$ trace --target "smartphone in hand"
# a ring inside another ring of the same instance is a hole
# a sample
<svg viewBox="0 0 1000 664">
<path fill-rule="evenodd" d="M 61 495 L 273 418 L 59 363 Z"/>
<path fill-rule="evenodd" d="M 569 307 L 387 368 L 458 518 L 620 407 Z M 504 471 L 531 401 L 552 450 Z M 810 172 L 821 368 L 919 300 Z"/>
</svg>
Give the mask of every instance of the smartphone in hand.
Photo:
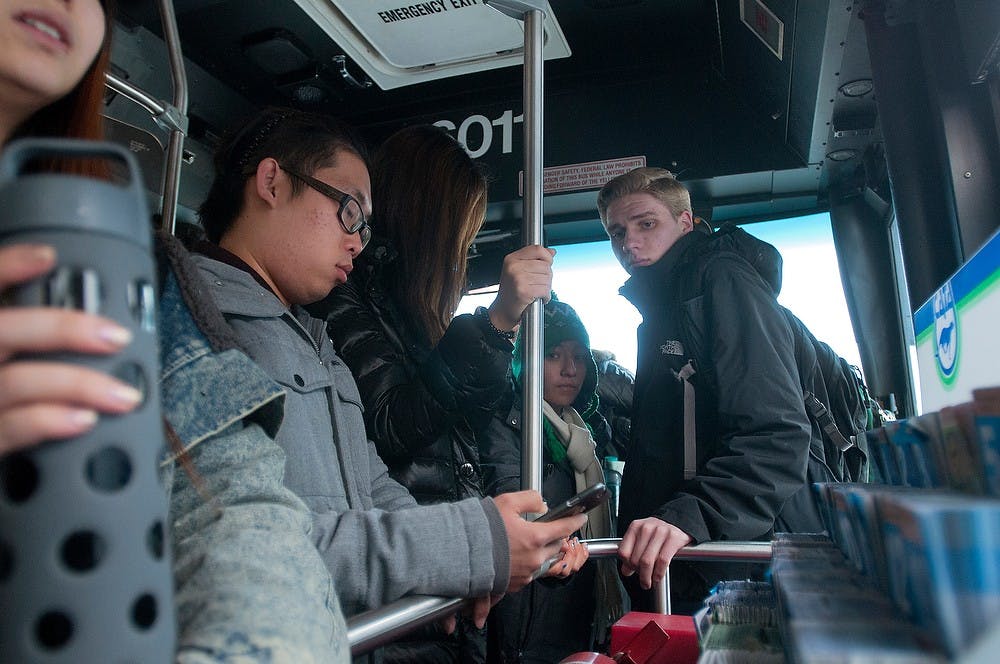
<svg viewBox="0 0 1000 664">
<path fill-rule="evenodd" d="M 584 513 L 596 507 L 607 500 L 609 495 L 608 488 L 602 483 L 596 483 L 563 502 L 553 507 L 543 514 L 535 518 L 535 522 L 547 522 L 573 515 Z"/>
</svg>

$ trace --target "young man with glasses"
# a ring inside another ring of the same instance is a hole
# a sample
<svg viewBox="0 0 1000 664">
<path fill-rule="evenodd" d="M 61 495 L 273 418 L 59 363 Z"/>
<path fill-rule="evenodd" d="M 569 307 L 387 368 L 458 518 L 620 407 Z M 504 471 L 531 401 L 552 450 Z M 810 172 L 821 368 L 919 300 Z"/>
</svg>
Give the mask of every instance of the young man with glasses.
<svg viewBox="0 0 1000 664">
<path fill-rule="evenodd" d="M 321 320 L 312 317 L 303 309 L 345 282 L 370 235 L 371 189 L 364 147 L 351 131 L 331 118 L 287 109 L 264 110 L 220 148 L 216 156 L 216 179 L 199 213 L 209 242 L 199 246 L 195 259 L 244 349 L 286 391 L 284 419 L 275 439 L 286 450 L 285 483 L 309 505 L 314 515 L 313 539 L 332 574 L 345 615 L 352 615 L 414 593 L 478 598 L 477 619 L 484 621 L 489 596 L 521 587 L 544 561 L 560 552 L 559 541 L 583 525 L 582 516 L 540 525 L 523 521 L 521 513 L 545 511 L 539 494 L 531 492 L 419 507 L 406 489 L 391 479 L 366 434 L 360 396 L 353 376 L 334 351 Z M 548 293 L 545 284 L 536 296 Z"/>
</svg>

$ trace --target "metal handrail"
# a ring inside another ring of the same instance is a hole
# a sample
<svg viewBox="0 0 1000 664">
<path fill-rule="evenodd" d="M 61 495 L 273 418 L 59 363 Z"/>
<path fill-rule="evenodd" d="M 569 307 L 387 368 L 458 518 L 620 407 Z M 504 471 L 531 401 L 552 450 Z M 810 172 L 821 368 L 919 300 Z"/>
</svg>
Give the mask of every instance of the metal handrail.
<svg viewBox="0 0 1000 664">
<path fill-rule="evenodd" d="M 105 74 L 105 83 L 108 88 L 124 96 L 149 112 L 156 122 L 169 131 L 168 143 L 162 183 L 163 199 L 161 209 L 162 227 L 173 235 L 175 228 L 175 221 L 179 192 L 181 163 L 183 158 L 183 146 L 188 127 L 188 86 L 172 0 L 159 0 L 159 9 L 168 53 L 173 91 L 173 102 L 167 103 L 109 72 Z"/>
<path fill-rule="evenodd" d="M 546 6 L 545 0 L 487 0 L 488 5 L 505 15 L 524 23 L 524 66 L 523 89 L 524 111 L 524 195 L 522 203 L 522 235 L 525 245 L 542 244 L 543 226 L 542 212 L 543 182 L 544 21 Z M 520 331 L 524 358 L 524 372 L 522 376 L 522 451 L 521 488 L 542 492 L 542 399 L 543 305 L 541 300 L 535 300 L 525 309 Z"/>
<path fill-rule="evenodd" d="M 470 608 L 475 600 L 425 596 L 410 596 L 374 610 L 361 613 L 348 619 L 348 639 L 352 656 L 360 655 L 387 644 L 415 629 L 466 608 Z M 770 542 L 710 542 L 682 548 L 674 555 L 674 560 L 696 560 L 706 562 L 753 562 L 766 563 L 770 561 L 772 548 Z M 612 557 L 617 555 L 621 539 L 617 538 L 585 540 L 589 550 L 590 559 Z M 659 613 L 669 613 L 669 569 L 659 589 L 659 596 L 666 596 L 666 601 Z"/>
<path fill-rule="evenodd" d="M 523 206 L 522 235 L 526 245 L 542 244 L 543 221 L 542 214 L 543 86 L 543 20 L 541 11 L 531 10 L 524 13 L 525 72 L 524 89 L 524 166 L 525 172 Z M 544 345 L 543 306 L 542 300 L 534 300 L 524 312 L 522 336 L 524 361 L 522 412 L 522 488 L 542 492 L 543 388 L 542 358 Z"/>
<path fill-rule="evenodd" d="M 756 562 L 765 563 L 771 561 L 772 547 L 771 542 L 707 542 L 702 544 L 683 547 L 674 556 L 674 560 L 694 560 L 702 562 Z M 590 558 L 599 558 L 616 556 L 622 538 L 605 538 L 601 539 L 585 540 L 588 547 Z"/>
<path fill-rule="evenodd" d="M 163 180 L 163 202 L 161 210 L 163 229 L 174 235 L 176 212 L 179 195 L 180 173 L 183 156 L 183 148 L 187 127 L 188 99 L 188 86 L 174 9 L 172 0 L 159 0 L 159 9 L 168 53 L 173 91 L 173 107 L 178 114 L 177 121 L 170 131 Z"/>
<path fill-rule="evenodd" d="M 361 655 L 388 643 L 418 627 L 435 621 L 472 605 L 473 599 L 435 597 L 418 595 L 404 598 L 383 607 L 359 614 L 347 620 L 348 630 L 347 634 L 352 656 Z"/>
<path fill-rule="evenodd" d="M 113 91 L 122 95 L 135 103 L 147 111 L 153 116 L 162 116 L 166 113 L 167 105 L 146 92 L 114 74 L 108 71 L 105 76 L 107 87 Z"/>
</svg>

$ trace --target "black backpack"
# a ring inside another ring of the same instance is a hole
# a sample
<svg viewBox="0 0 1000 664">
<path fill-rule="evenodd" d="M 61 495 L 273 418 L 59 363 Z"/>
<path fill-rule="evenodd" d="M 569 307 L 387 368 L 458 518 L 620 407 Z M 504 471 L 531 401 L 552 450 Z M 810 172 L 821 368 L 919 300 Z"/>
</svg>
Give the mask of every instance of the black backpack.
<svg viewBox="0 0 1000 664">
<path fill-rule="evenodd" d="M 796 360 L 803 389 L 803 398 L 807 413 L 822 431 L 823 445 L 822 455 L 812 448 L 809 453 L 829 471 L 831 480 L 841 482 L 868 482 L 869 452 L 865 431 L 882 425 L 881 409 L 872 397 L 863 379 L 860 369 L 841 357 L 827 344 L 817 339 L 791 311 L 783 309 L 795 332 L 796 340 Z"/>
<path fill-rule="evenodd" d="M 871 396 L 859 369 L 837 355 L 829 345 L 817 339 L 791 311 L 781 307 L 792 329 L 795 340 L 795 355 L 806 411 L 822 433 L 822 441 L 812 441 L 809 454 L 825 471 L 826 477 L 810 477 L 811 481 L 865 482 L 868 478 L 868 445 L 864 432 L 883 423 L 883 411 Z M 781 287 L 781 257 L 777 249 L 735 225 L 727 223 L 711 234 L 698 251 L 693 252 L 683 261 L 697 263 L 680 271 L 687 276 L 678 283 L 677 305 L 701 295 L 703 270 L 710 256 L 719 252 L 735 253 L 748 262 L 770 287 L 776 298 Z M 697 372 L 700 383 L 715 391 L 716 387 L 712 361 L 704 356 L 704 350 L 699 338 L 707 329 L 705 320 L 692 321 L 690 315 L 679 315 L 682 345 L 692 352 L 694 362 L 677 376 L 686 381 Z M 686 398 L 693 398 L 693 391 L 689 387 L 685 391 Z M 692 324 L 695 329 L 685 329 L 685 323 Z M 685 404 L 685 412 L 691 412 L 691 405 Z"/>
</svg>

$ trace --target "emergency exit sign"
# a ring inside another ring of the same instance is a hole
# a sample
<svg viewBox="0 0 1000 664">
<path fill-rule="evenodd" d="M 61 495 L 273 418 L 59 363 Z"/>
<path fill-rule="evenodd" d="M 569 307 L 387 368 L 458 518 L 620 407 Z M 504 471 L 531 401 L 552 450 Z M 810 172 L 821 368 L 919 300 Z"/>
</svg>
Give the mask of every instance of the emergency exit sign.
<svg viewBox="0 0 1000 664">
<path fill-rule="evenodd" d="M 740 0 L 740 16 L 742 21 L 767 47 L 778 59 L 782 60 L 784 24 L 761 0 Z"/>
</svg>

